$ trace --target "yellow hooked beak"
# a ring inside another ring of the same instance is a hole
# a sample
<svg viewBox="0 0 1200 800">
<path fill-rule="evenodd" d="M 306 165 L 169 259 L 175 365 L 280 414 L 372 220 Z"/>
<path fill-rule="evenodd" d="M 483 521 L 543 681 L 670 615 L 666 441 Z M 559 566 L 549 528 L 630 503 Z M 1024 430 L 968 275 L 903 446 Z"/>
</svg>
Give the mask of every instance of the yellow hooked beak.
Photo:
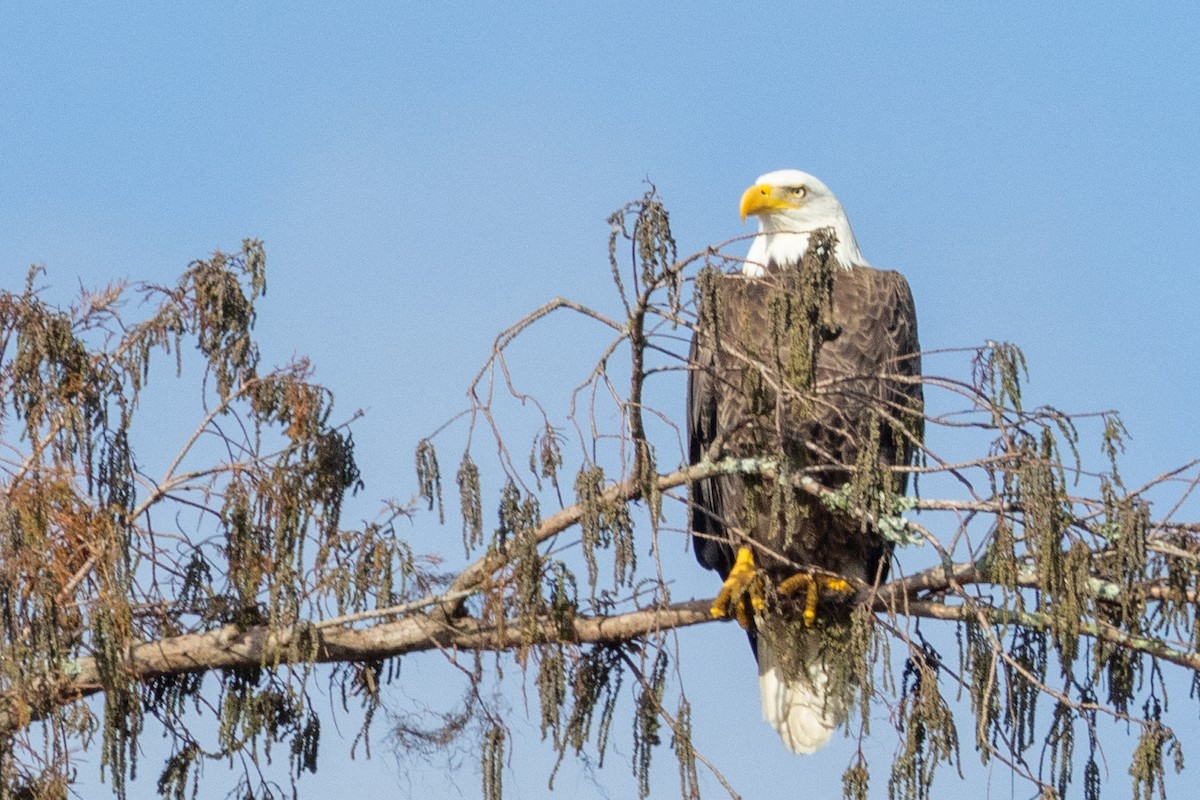
<svg viewBox="0 0 1200 800">
<path fill-rule="evenodd" d="M 759 184 L 749 188 L 743 193 L 740 203 L 740 215 L 743 223 L 747 216 L 768 214 L 791 208 L 800 207 L 789 198 L 787 192 L 769 184 Z"/>
</svg>

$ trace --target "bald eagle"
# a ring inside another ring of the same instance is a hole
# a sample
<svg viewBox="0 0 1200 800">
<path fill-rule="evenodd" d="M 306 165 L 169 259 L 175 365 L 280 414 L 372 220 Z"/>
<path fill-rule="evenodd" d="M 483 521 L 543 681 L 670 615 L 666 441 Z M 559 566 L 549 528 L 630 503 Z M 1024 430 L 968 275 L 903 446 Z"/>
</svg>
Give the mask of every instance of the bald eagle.
<svg viewBox="0 0 1200 800">
<path fill-rule="evenodd" d="M 736 473 L 695 481 L 690 487 L 690 522 L 696 559 L 726 581 L 712 608 L 714 617 L 736 617 L 748 631 L 758 663 L 763 714 L 789 749 L 800 754 L 816 751 L 847 718 L 849 667 L 836 659 L 845 646 L 855 596 L 886 577 L 894 544 L 879 532 L 879 510 L 863 511 L 865 504 L 823 502 L 817 495 L 843 492 L 871 473 L 879 480 L 872 492 L 894 497 L 905 492 L 906 475 L 887 468 L 910 463 L 920 443 L 923 405 L 915 308 L 908 285 L 899 273 L 872 269 L 860 252 L 842 205 L 821 181 L 799 170 L 781 170 L 761 176 L 741 197 L 741 216 L 757 216 L 760 226 L 740 274 L 717 274 L 699 285 L 699 320 L 690 353 L 687 420 L 691 463 L 728 458 L 775 458 L 777 481 Z M 817 491 L 804 490 L 796 483 L 803 475 L 816 480 Z"/>
</svg>

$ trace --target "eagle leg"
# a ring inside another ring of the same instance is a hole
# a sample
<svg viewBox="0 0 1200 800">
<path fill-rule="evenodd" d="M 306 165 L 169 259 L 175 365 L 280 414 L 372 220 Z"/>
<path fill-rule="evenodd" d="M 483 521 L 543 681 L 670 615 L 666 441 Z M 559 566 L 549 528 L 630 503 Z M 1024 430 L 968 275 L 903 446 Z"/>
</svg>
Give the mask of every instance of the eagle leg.
<svg viewBox="0 0 1200 800">
<path fill-rule="evenodd" d="M 756 566 L 750 549 L 742 546 L 738 551 L 735 562 L 710 609 L 710 617 L 717 619 L 734 616 L 743 628 L 749 630 L 752 620 L 752 613 L 762 611 L 765 606 L 764 578 Z"/>
<path fill-rule="evenodd" d="M 782 595 L 790 595 L 797 594 L 801 591 L 805 592 L 805 603 L 803 617 L 805 626 L 810 626 L 814 623 L 820 590 L 846 595 L 853 594 L 854 590 L 847 581 L 842 578 L 824 575 L 816 575 L 806 572 L 798 572 L 780 583 L 777 587 L 777 592 Z"/>
</svg>

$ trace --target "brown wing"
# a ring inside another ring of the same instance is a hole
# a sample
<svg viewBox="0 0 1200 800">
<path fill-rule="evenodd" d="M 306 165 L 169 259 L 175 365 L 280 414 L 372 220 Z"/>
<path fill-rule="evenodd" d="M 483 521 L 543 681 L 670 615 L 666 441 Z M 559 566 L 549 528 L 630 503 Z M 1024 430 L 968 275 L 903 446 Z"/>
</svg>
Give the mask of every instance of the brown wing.
<svg viewBox="0 0 1200 800">
<path fill-rule="evenodd" d="M 739 275 L 719 276 L 700 316 L 708 321 L 694 337 L 690 358 L 688 416 L 690 454 L 693 464 L 707 454 L 717 458 L 779 455 L 792 465 L 817 469 L 813 476 L 832 489 L 845 484 L 870 434 L 874 418 L 881 464 L 908 464 L 921 434 L 920 358 L 914 305 L 906 281 L 899 273 L 860 268 L 834 270 L 831 297 L 808 323 L 815 340 L 815 364 L 796 356 L 797 307 L 779 299 L 795 287 L 795 276 L 773 271 L 764 279 L 748 279 Z M 798 565 L 808 565 L 871 581 L 890 556 L 890 545 L 855 520 L 835 514 L 799 492 L 794 504 L 780 503 L 773 487 L 737 476 L 720 476 L 691 484 L 693 547 L 700 563 L 726 577 L 737 546 L 745 539 L 758 543 L 759 564 L 774 572 L 794 571 Z M 802 269 L 820 269 L 811 251 Z M 796 391 L 797 383 L 808 383 L 808 391 Z M 895 486 L 903 492 L 903 478 Z"/>
<path fill-rule="evenodd" d="M 734 562 L 734 552 L 729 542 L 724 519 L 724 509 L 730 505 L 725 495 L 729 484 L 727 480 L 713 478 L 692 482 L 689 487 L 689 506 L 690 528 L 693 533 L 693 548 L 698 561 L 706 568 L 716 570 L 724 581 Z M 689 440 L 689 462 L 695 464 L 703 460 L 717 435 L 717 407 L 720 394 L 715 369 L 715 352 L 712 347 L 699 345 L 699 336 L 693 338 L 690 349 L 687 409 L 687 425 Z"/>
</svg>

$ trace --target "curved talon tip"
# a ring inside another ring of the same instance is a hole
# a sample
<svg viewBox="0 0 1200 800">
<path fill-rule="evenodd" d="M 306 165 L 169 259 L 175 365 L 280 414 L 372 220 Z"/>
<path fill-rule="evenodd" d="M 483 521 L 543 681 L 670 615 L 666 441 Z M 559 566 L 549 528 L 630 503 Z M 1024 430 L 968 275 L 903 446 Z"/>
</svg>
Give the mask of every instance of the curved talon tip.
<svg viewBox="0 0 1200 800">
<path fill-rule="evenodd" d="M 740 605 L 737 610 L 737 619 L 742 628 L 749 631 L 751 625 L 751 619 L 749 614 L 746 610 L 744 605 Z"/>
</svg>

